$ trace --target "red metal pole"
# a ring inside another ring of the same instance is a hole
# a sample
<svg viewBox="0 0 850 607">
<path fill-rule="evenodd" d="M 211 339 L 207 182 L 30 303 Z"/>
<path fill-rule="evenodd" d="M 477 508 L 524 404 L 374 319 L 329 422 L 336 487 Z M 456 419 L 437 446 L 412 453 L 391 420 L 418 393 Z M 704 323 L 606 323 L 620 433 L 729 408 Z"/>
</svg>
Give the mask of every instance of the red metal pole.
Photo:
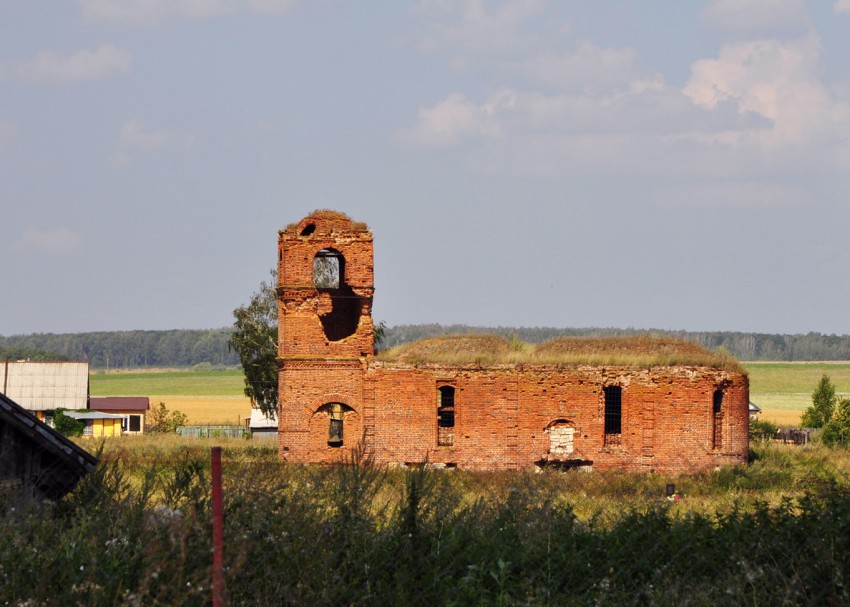
<svg viewBox="0 0 850 607">
<path fill-rule="evenodd" d="M 212 601 L 213 607 L 224 607 L 223 550 L 223 516 L 222 493 L 221 452 L 221 447 L 212 447 L 211 451 L 212 501 L 213 547 L 213 584 L 212 588 L 213 592 Z"/>
</svg>

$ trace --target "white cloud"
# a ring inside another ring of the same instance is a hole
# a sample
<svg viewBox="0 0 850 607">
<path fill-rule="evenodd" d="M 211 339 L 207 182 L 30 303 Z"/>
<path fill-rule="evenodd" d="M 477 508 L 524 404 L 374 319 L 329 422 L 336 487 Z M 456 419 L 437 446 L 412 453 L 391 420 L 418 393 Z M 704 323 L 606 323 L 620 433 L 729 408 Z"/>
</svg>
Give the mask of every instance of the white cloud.
<svg viewBox="0 0 850 607">
<path fill-rule="evenodd" d="M 150 25 L 177 18 L 196 19 L 214 18 L 230 14 L 246 13 L 253 14 L 281 14 L 287 11 L 295 4 L 296 0 L 121 0 L 77 0 L 88 19 L 99 22 L 122 23 L 141 25 Z"/>
<path fill-rule="evenodd" d="M 139 119 L 132 119 L 125 122 L 121 127 L 120 138 L 121 144 L 125 146 L 150 150 L 163 147 L 174 139 L 174 135 L 169 131 L 161 129 L 148 129 Z"/>
<path fill-rule="evenodd" d="M 17 239 L 13 241 L 11 246 L 13 250 L 29 253 L 64 253 L 77 249 L 81 240 L 79 235 L 67 228 L 44 229 L 35 227 L 27 227 Z"/>
<path fill-rule="evenodd" d="M 607 86 L 631 82 L 636 78 L 636 52 L 632 49 L 602 48 L 589 41 L 583 41 L 573 53 L 561 56 L 550 53 L 546 53 L 520 64 L 522 71 L 534 76 L 547 84 L 570 88 L 586 88 L 599 85 Z"/>
<path fill-rule="evenodd" d="M 13 139 L 17 132 L 18 128 L 17 124 L 6 122 L 0 122 L 0 151 L 4 150 L 11 140 Z"/>
<path fill-rule="evenodd" d="M 517 0 L 505 2 L 500 5 L 488 10 L 484 0 L 423 0 L 418 9 L 419 13 L 433 19 L 426 31 L 419 35 L 418 42 L 422 49 L 432 51 L 448 49 L 463 49 L 467 51 L 480 52 L 502 51 L 515 48 L 520 45 L 522 40 L 521 29 L 531 19 L 540 14 L 547 3 L 543 0 Z"/>
<path fill-rule="evenodd" d="M 769 30 L 787 28 L 805 27 L 809 23 L 804 0 L 713 0 L 703 14 L 704 18 L 711 24 L 730 30 Z"/>
<path fill-rule="evenodd" d="M 837 14 L 843 14 L 850 15 L 850 0 L 836 0 L 834 6 L 834 12 Z"/>
<path fill-rule="evenodd" d="M 127 71 L 132 61 L 132 54 L 108 43 L 100 47 L 95 51 L 80 51 L 70 55 L 64 55 L 52 50 L 41 50 L 31 60 L 18 64 L 15 69 L 16 76 L 23 81 L 42 83 L 57 83 L 96 80 Z"/>
<path fill-rule="evenodd" d="M 717 58 L 700 60 L 692 65 L 690 79 L 682 91 L 696 105 L 713 111 L 724 104 L 733 104 L 740 114 L 752 113 L 769 121 L 771 130 L 760 133 L 761 144 L 772 146 L 812 141 L 848 128 L 848 108 L 846 102 L 833 98 L 820 79 L 819 61 L 821 46 L 817 36 L 810 34 L 804 38 L 787 43 L 772 39 L 731 44 L 723 46 Z"/>
<path fill-rule="evenodd" d="M 429 147 L 440 148 L 456 146 L 470 139 L 496 139 L 503 133 L 497 115 L 499 110 L 512 107 L 514 100 L 513 95 L 509 90 L 492 95 L 485 103 L 478 105 L 468 100 L 463 94 L 455 93 L 431 107 L 420 108 L 418 122 L 414 128 L 399 135 L 398 140 L 417 147 Z"/>
</svg>

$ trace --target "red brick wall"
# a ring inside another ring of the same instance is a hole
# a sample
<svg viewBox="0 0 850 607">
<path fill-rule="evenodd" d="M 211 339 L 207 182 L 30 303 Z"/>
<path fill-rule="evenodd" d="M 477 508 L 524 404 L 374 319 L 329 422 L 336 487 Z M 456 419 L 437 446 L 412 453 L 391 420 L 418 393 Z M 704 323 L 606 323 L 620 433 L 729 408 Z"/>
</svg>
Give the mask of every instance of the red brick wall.
<svg viewBox="0 0 850 607">
<path fill-rule="evenodd" d="M 373 245 L 371 233 L 345 217 L 327 213 L 309 217 L 279 233 L 278 288 L 279 298 L 279 350 L 282 357 L 358 357 L 374 354 L 374 328 L 371 317 L 374 278 L 373 273 Z M 343 282 L 346 288 L 337 290 L 317 290 L 313 284 L 313 260 L 319 251 L 330 248 L 338 251 L 345 260 Z M 359 310 L 359 322 L 353 335 L 336 341 L 329 339 L 319 317 L 330 313 L 338 296 L 337 304 L 352 305 Z"/>
<path fill-rule="evenodd" d="M 311 216 L 279 233 L 279 304 L 280 392 L 279 441 L 281 457 L 298 462 L 338 462 L 362 439 L 379 464 L 433 462 L 478 469 L 519 469 L 550 459 L 548 426 L 561 419 L 575 429 L 571 458 L 599 468 L 644 471 L 695 472 L 726 464 L 745 464 L 748 450 L 748 378 L 742 373 L 695 367 L 659 367 L 650 370 L 626 367 L 561 368 L 526 365 L 508 365 L 492 368 L 443 366 L 418 367 L 374 361 L 371 310 L 373 290 L 372 233 L 338 213 L 322 213 Z M 352 336 L 330 340 L 319 318 L 333 306 L 334 292 L 313 288 L 313 260 L 318 250 L 331 247 L 345 256 L 345 284 L 359 303 L 359 322 Z M 437 446 L 438 386 L 447 384 L 455 388 L 454 445 Z M 622 387 L 622 431 L 615 444 L 605 444 L 603 387 L 611 385 Z M 324 406 L 336 402 L 346 405 L 343 446 L 333 446 L 328 443 L 329 418 Z M 718 386 L 724 390 L 722 413 L 722 449 L 713 449 L 713 395 Z"/>
<path fill-rule="evenodd" d="M 691 472 L 711 469 L 718 465 L 746 463 L 748 444 L 748 391 L 746 375 L 705 368 L 678 367 L 653 369 L 558 369 L 541 367 L 478 369 L 433 366 L 417 368 L 391 364 L 353 362 L 347 369 L 331 369 L 326 365 L 283 370 L 281 385 L 284 405 L 281 418 L 283 454 L 291 461 L 331 462 L 353 444 L 349 439 L 367 430 L 366 441 L 380 464 L 447 463 L 474 469 L 523 469 L 546 459 L 549 448 L 548 426 L 558 420 L 567 420 L 575 429 L 573 458 L 592 464 L 594 468 L 642 471 Z M 453 447 L 437 446 L 437 386 L 447 382 L 455 387 L 455 422 Z M 605 446 L 603 385 L 622 385 L 622 432 L 618 446 Z M 345 422 L 346 444 L 344 450 L 327 445 L 328 417 L 314 412 L 328 402 L 341 402 L 355 409 L 353 419 Z M 713 392 L 719 386 L 724 386 L 723 449 L 712 450 Z"/>
</svg>

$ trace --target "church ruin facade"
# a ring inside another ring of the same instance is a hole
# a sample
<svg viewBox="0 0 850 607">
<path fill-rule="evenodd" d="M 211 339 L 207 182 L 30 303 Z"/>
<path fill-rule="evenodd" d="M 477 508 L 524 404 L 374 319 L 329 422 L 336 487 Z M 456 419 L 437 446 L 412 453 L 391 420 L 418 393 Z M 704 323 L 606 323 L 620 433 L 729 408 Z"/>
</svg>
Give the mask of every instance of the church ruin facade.
<svg viewBox="0 0 850 607">
<path fill-rule="evenodd" d="M 337 462 L 360 443 L 378 464 L 397 465 L 424 463 L 471 469 L 520 469 L 546 465 L 635 471 L 694 472 L 746 462 L 748 451 L 748 376 L 736 363 L 689 343 L 659 338 L 569 338 L 520 349 L 497 336 L 465 336 L 427 340 L 376 357 L 371 311 L 374 294 L 373 237 L 367 226 L 334 211 L 318 211 L 280 231 L 278 249 L 279 351 L 279 386 L 278 439 L 281 458 L 294 462 Z"/>
</svg>

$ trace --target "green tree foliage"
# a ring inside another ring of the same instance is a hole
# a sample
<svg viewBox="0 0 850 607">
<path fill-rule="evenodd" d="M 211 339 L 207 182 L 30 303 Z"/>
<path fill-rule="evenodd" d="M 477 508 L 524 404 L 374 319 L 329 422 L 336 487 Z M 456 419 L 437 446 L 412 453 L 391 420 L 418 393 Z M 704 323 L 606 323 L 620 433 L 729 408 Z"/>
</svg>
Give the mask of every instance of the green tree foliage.
<svg viewBox="0 0 850 607">
<path fill-rule="evenodd" d="M 386 339 L 387 327 L 385 321 L 380 321 L 374 325 L 374 347 L 377 352 L 383 345 Z"/>
<path fill-rule="evenodd" d="M 0 358 L 42 360 L 87 360 L 93 368 L 172 367 L 186 367 L 205 362 L 215 365 L 237 365 L 240 357 L 228 345 L 232 330 L 228 328 L 206 330 L 130 331 L 69 334 L 35 334 L 0 337 Z M 748 361 L 767 360 L 781 361 L 804 360 L 850 360 L 850 336 L 825 335 L 817 333 L 790 335 L 727 332 L 697 332 L 649 330 L 659 335 L 676 337 L 697 343 L 711 350 L 723 347 L 737 358 Z M 610 328 L 500 327 L 425 324 L 421 325 L 402 325 L 386 328 L 383 342 L 377 344 L 383 349 L 415 340 L 447 333 L 495 332 L 506 337 L 513 335 L 526 343 L 536 343 L 563 336 L 625 336 L 647 331 Z"/>
<path fill-rule="evenodd" d="M 265 414 L 275 416 L 277 412 L 278 400 L 278 369 L 276 360 L 278 344 L 278 327 L 277 316 L 276 271 L 272 269 L 270 282 L 261 282 L 259 290 L 252 295 L 248 305 L 236 308 L 233 313 L 235 318 L 234 329 L 229 341 L 230 348 L 238 354 L 245 377 L 245 395 L 252 401 L 252 406 L 257 407 Z"/>
<path fill-rule="evenodd" d="M 64 414 L 65 409 L 60 408 L 55 410 L 53 419 L 54 427 L 56 430 L 65 436 L 81 436 L 84 430 L 85 424 L 82 420 L 78 420 Z"/>
<path fill-rule="evenodd" d="M 148 428 L 150 432 L 165 433 L 171 433 L 176 432 L 177 428 L 186 425 L 188 420 L 187 415 L 177 410 L 169 411 L 164 402 L 159 402 L 158 405 L 152 408 L 148 416 Z"/>
<path fill-rule="evenodd" d="M 821 435 L 821 440 L 827 445 L 832 446 L 836 444 L 846 445 L 850 444 L 850 399 L 842 398 L 839 401 L 836 409 L 830 420 L 824 425 Z"/>
<path fill-rule="evenodd" d="M 822 428 L 831 420 L 836 403 L 836 397 L 835 388 L 828 375 L 824 374 L 812 395 L 812 405 L 805 410 L 801 418 L 801 423 L 803 427 L 810 428 Z"/>
<path fill-rule="evenodd" d="M 73 360 L 88 361 L 92 368 L 175 367 L 188 367 L 205 361 L 213 365 L 238 365 L 238 356 L 227 347 L 231 332 L 229 328 L 204 330 L 132 331 L 100 332 L 69 334 L 37 334 L 0 337 L 0 358 L 40 360 Z"/>
<path fill-rule="evenodd" d="M 749 437 L 751 441 L 769 440 L 774 436 L 779 429 L 777 425 L 767 420 L 751 420 L 749 424 Z"/>
<path fill-rule="evenodd" d="M 10 359 L 15 361 L 19 360 L 40 361 L 69 361 L 71 358 L 55 352 L 51 352 L 32 348 L 12 347 L 4 348 L 0 347 L 0 360 Z"/>
</svg>

